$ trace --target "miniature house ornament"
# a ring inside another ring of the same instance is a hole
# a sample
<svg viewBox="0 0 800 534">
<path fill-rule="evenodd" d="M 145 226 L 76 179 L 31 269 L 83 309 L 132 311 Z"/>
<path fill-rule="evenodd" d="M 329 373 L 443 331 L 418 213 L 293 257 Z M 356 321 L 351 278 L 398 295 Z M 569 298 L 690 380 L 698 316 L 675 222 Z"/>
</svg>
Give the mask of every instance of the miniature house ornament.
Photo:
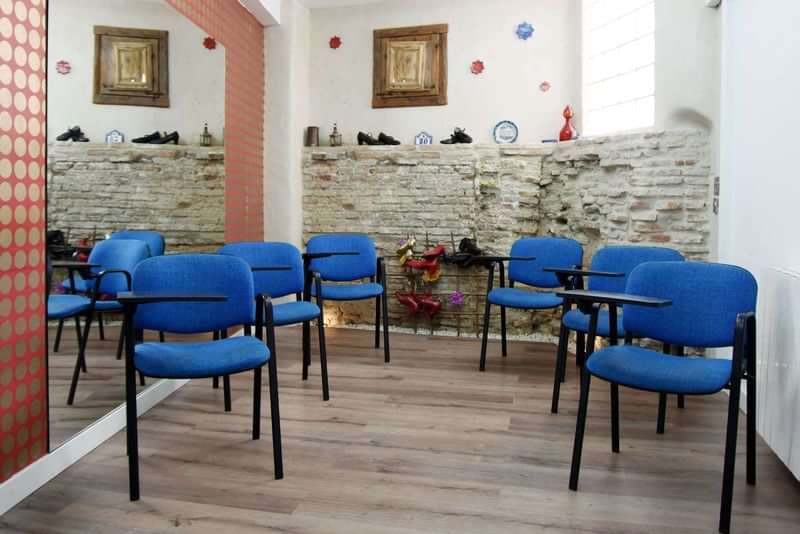
<svg viewBox="0 0 800 534">
<path fill-rule="evenodd" d="M 578 135 L 577 131 L 574 127 L 572 121 L 574 113 L 570 105 L 567 105 L 563 111 L 563 115 L 565 119 L 565 123 L 563 127 L 560 132 L 559 139 L 561 141 L 568 141 L 572 140 L 577 139 Z"/>
<path fill-rule="evenodd" d="M 212 136 L 209 131 L 207 123 L 204 124 L 204 129 L 200 136 L 200 145 L 206 147 L 211 146 L 212 142 Z"/>
<path fill-rule="evenodd" d="M 337 123 L 334 123 L 333 130 L 329 137 L 330 137 L 330 146 L 335 147 L 342 146 L 343 142 L 342 141 L 342 134 L 338 130 Z"/>
</svg>

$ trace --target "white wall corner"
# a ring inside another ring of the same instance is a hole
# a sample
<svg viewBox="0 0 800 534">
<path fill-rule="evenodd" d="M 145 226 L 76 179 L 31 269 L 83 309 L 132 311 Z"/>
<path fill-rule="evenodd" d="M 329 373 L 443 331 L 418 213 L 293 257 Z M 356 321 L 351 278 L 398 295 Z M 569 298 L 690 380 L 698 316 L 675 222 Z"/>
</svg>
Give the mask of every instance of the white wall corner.
<svg viewBox="0 0 800 534">
<path fill-rule="evenodd" d="M 280 25 L 281 21 L 281 0 L 239 0 L 240 4 L 244 6 L 262 25 L 266 27 Z"/>
</svg>

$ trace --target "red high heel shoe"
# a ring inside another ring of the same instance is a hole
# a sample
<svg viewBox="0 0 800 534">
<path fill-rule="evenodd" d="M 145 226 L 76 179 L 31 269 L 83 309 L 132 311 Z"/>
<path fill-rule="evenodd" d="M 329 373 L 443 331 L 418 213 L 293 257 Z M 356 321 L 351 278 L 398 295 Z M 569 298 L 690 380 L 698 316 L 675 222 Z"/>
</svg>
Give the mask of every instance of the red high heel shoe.
<svg viewBox="0 0 800 534">
<path fill-rule="evenodd" d="M 423 252 L 422 256 L 426 259 L 433 259 L 437 258 L 445 253 L 445 247 L 442 245 L 438 245 Z"/>
<path fill-rule="evenodd" d="M 435 271 L 438 267 L 438 261 L 437 257 L 432 259 L 420 259 L 408 260 L 405 265 L 412 269 L 423 270 L 427 270 L 431 272 Z"/>
<path fill-rule="evenodd" d="M 402 294 L 398 292 L 395 295 L 398 301 L 403 305 L 407 307 L 411 315 L 416 315 L 420 310 L 420 306 L 419 302 L 415 299 L 415 295 L 411 294 Z"/>
<path fill-rule="evenodd" d="M 429 295 L 417 299 L 422 304 L 424 312 L 425 312 L 429 319 L 433 320 L 432 319 L 441 312 L 443 306 L 441 302 Z"/>
</svg>

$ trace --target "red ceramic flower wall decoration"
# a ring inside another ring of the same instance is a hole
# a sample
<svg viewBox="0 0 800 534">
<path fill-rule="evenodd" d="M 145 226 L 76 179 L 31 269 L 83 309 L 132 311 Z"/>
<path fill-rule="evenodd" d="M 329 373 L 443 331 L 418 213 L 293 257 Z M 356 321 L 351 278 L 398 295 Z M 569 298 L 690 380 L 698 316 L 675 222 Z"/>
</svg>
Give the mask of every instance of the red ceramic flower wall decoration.
<svg viewBox="0 0 800 534">
<path fill-rule="evenodd" d="M 212 50 L 216 49 L 217 45 L 217 44 L 216 40 L 212 37 L 206 37 L 203 42 L 203 46 L 208 50 Z"/>
<path fill-rule="evenodd" d="M 484 72 L 485 68 L 485 66 L 484 62 L 480 60 L 475 60 L 471 65 L 471 69 L 472 74 L 478 75 Z"/>
<path fill-rule="evenodd" d="M 543 81 L 539 86 L 539 87 L 542 92 L 546 92 L 550 90 L 552 86 L 551 85 L 548 81 Z"/>
<path fill-rule="evenodd" d="M 59 74 L 65 75 L 70 73 L 71 69 L 71 65 L 67 60 L 61 60 L 56 63 L 56 69 Z"/>
<path fill-rule="evenodd" d="M 330 39 L 329 44 L 330 48 L 335 50 L 336 49 L 340 48 L 342 45 L 342 39 L 338 36 L 334 36 Z"/>
</svg>

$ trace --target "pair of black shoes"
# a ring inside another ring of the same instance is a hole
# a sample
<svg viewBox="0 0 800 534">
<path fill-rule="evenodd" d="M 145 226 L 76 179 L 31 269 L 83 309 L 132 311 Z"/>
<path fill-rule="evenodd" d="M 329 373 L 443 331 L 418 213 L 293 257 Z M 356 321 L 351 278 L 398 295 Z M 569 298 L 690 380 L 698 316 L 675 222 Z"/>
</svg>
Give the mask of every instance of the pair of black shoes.
<svg viewBox="0 0 800 534">
<path fill-rule="evenodd" d="M 379 135 L 377 139 L 368 134 L 363 132 L 359 132 L 357 139 L 359 145 L 401 145 L 400 141 L 397 140 L 391 136 L 387 135 L 382 132 Z"/>
<path fill-rule="evenodd" d="M 480 260 L 483 252 L 472 239 L 465 237 L 460 242 L 458 248 L 458 252 L 449 255 L 445 255 L 443 262 L 465 268 L 477 263 L 486 264 Z"/>
<path fill-rule="evenodd" d="M 156 132 L 132 140 L 133 143 L 144 144 L 164 144 L 173 143 L 177 146 L 179 139 L 179 133 L 175 131 L 169 134 L 166 133 L 162 136 L 160 132 L 156 131 Z"/>
<path fill-rule="evenodd" d="M 80 126 L 77 126 L 70 128 L 65 132 L 55 138 L 59 141 L 88 142 L 90 141 L 81 130 Z"/>
<path fill-rule="evenodd" d="M 454 132 L 449 139 L 445 139 L 440 142 L 443 144 L 469 144 L 473 142 L 473 139 L 466 133 L 464 129 L 456 127 Z"/>
</svg>

